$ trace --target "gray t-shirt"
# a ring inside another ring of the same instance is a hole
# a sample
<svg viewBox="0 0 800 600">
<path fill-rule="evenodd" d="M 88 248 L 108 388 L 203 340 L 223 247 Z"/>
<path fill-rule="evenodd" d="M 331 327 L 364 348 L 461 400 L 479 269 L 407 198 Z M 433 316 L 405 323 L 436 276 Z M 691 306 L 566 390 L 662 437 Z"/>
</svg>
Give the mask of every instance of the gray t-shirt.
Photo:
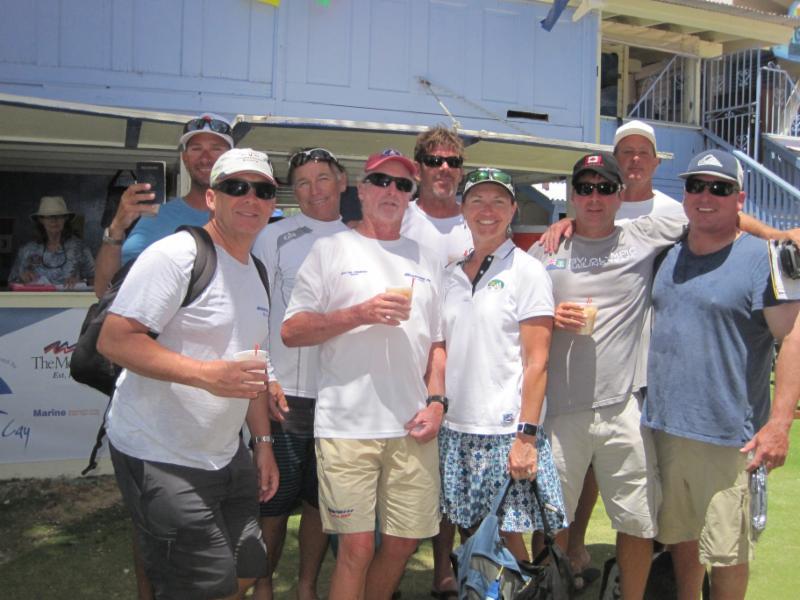
<svg viewBox="0 0 800 600">
<path fill-rule="evenodd" d="M 570 302 L 586 303 L 589 299 L 598 309 L 593 335 L 580 335 L 560 329 L 554 329 L 549 361 L 547 389 L 548 415 L 565 414 L 625 402 L 633 390 L 645 312 L 649 308 L 654 260 L 660 249 L 675 242 L 683 233 L 685 220 L 668 217 L 657 218 L 643 217 L 616 227 L 610 237 L 591 239 L 576 235 L 564 241 L 555 254 L 546 254 L 541 246 L 534 245 L 529 253 L 543 263 L 552 280 L 555 303 Z"/>
</svg>

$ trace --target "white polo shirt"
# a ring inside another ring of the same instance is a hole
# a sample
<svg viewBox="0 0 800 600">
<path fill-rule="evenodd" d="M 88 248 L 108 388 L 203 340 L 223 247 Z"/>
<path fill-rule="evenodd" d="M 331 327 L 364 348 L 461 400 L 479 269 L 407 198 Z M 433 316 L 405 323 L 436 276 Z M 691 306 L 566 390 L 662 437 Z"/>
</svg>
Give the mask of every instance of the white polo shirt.
<svg viewBox="0 0 800 600">
<path fill-rule="evenodd" d="M 439 307 L 443 270 L 433 254 L 415 242 L 404 237 L 391 241 L 382 241 L 366 237 L 351 229 L 317 240 L 298 273 L 285 319 L 302 312 L 326 313 L 358 304 L 386 291 L 386 287 L 409 285 L 414 281 L 411 316 L 398 327 L 380 324 L 360 326 L 320 344 L 318 388 L 315 416 L 315 437 L 330 438 L 368 439 L 401 437 L 407 434 L 404 426 L 425 404 L 427 390 L 424 380 L 431 344 L 442 340 Z"/>
<path fill-rule="evenodd" d="M 317 239 L 348 229 L 340 220 L 327 222 L 314 219 L 300 213 L 269 225 L 262 230 L 253 246 L 252 253 L 264 263 L 268 274 L 271 292 L 270 329 L 268 348 L 271 363 L 278 381 L 286 394 L 307 398 L 317 398 L 318 351 L 317 347 L 287 348 L 282 342 L 280 330 L 299 269 Z"/>
<path fill-rule="evenodd" d="M 419 208 L 418 203 L 415 201 L 410 203 L 404 215 L 401 230 L 401 234 L 431 249 L 441 261 L 443 266 L 465 258 L 473 248 L 472 235 L 461 214 L 452 217 L 440 218 L 432 217 Z"/>
<path fill-rule="evenodd" d="M 449 405 L 444 426 L 459 432 L 481 434 L 503 434 L 515 432 L 521 405 L 523 367 L 520 337 L 520 322 L 535 317 L 554 315 L 552 283 L 542 264 L 507 240 L 493 254 L 490 266 L 477 283 L 473 293 L 472 284 L 459 264 L 450 265 L 444 286 L 442 323 L 447 347 L 446 387 Z"/>
</svg>

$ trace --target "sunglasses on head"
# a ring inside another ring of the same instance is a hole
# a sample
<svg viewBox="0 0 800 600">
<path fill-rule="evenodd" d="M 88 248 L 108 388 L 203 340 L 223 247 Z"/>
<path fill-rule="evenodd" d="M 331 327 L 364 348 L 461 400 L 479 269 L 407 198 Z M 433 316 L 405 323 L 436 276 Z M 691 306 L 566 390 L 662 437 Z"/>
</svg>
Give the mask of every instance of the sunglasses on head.
<svg viewBox="0 0 800 600">
<path fill-rule="evenodd" d="M 440 168 L 445 162 L 448 167 L 453 169 L 460 168 L 463 164 L 464 160 L 463 157 L 455 156 L 447 156 L 425 155 L 421 157 L 421 162 L 426 166 L 432 168 Z"/>
<path fill-rule="evenodd" d="M 414 182 L 407 178 L 391 176 L 383 173 L 376 172 L 368 174 L 364 177 L 363 181 L 379 187 L 388 187 L 393 181 L 398 191 L 408 193 L 412 192 L 414 188 Z"/>
<path fill-rule="evenodd" d="M 490 168 L 479 168 L 467 174 L 466 181 L 473 184 L 488 181 L 494 181 L 506 185 L 512 185 L 512 179 L 510 175 L 498 169 Z"/>
<path fill-rule="evenodd" d="M 688 178 L 685 182 L 685 191 L 692 194 L 701 194 L 706 188 L 714 196 L 724 197 L 730 195 L 738 190 L 738 186 L 735 182 L 717 180 L 713 181 L 707 181 L 695 178 Z"/>
<path fill-rule="evenodd" d="M 331 162 L 339 164 L 337 157 L 329 151 L 323 148 L 314 148 L 295 152 L 289 159 L 290 168 L 297 168 L 309 162 L 314 161 Z"/>
<path fill-rule="evenodd" d="M 213 132 L 225 135 L 231 135 L 231 127 L 227 122 L 217 119 L 206 117 L 189 120 L 184 126 L 183 133 L 186 133 L 196 131 L 200 131 L 204 129 L 208 129 Z"/>
<path fill-rule="evenodd" d="M 590 196 L 596 188 L 599 195 L 606 196 L 612 195 L 618 192 L 619 188 L 619 183 L 604 181 L 599 183 L 579 182 L 575 183 L 573 187 L 576 194 L 583 196 Z"/>
<path fill-rule="evenodd" d="M 241 197 L 246 195 L 251 189 L 256 197 L 266 201 L 274 199 L 276 195 L 276 186 L 269 182 L 252 182 L 244 180 L 232 179 L 227 179 L 215 185 L 213 189 L 220 191 L 225 194 L 236 197 Z"/>
</svg>

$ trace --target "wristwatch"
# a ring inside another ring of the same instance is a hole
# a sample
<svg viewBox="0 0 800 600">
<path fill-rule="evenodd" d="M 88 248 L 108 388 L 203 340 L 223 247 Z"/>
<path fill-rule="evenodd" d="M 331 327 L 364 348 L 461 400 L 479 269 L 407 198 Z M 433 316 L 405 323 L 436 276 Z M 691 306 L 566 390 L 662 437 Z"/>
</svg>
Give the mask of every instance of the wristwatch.
<svg viewBox="0 0 800 600">
<path fill-rule="evenodd" d="M 525 435 L 536 436 L 538 432 L 539 425 L 525 422 L 520 422 L 517 426 L 517 432 Z"/>
<path fill-rule="evenodd" d="M 124 239 L 116 239 L 111 237 L 109 227 L 106 227 L 103 232 L 102 241 L 105 244 L 116 246 L 120 246 L 124 244 Z"/>
<path fill-rule="evenodd" d="M 254 443 L 267 443 L 272 444 L 274 440 L 273 436 L 271 435 L 255 435 L 257 436 L 253 436 L 253 439 Z"/>
<path fill-rule="evenodd" d="M 448 408 L 449 401 L 447 397 L 442 395 L 430 395 L 426 400 L 426 407 L 432 403 L 441 403 L 443 407 L 443 411 L 446 415 Z"/>
</svg>

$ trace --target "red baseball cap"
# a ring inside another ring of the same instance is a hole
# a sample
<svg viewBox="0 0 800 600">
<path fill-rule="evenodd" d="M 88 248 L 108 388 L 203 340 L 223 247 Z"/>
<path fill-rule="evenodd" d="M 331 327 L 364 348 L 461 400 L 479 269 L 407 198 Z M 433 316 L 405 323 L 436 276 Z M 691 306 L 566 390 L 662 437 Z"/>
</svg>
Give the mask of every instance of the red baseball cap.
<svg viewBox="0 0 800 600">
<path fill-rule="evenodd" d="M 373 154 L 369 156 L 364 167 L 365 174 L 376 170 L 382 165 L 390 161 L 395 161 L 400 163 L 408 171 L 412 178 L 416 179 L 418 176 L 418 167 L 416 163 L 405 156 L 397 150 L 389 148 L 379 153 Z"/>
</svg>

